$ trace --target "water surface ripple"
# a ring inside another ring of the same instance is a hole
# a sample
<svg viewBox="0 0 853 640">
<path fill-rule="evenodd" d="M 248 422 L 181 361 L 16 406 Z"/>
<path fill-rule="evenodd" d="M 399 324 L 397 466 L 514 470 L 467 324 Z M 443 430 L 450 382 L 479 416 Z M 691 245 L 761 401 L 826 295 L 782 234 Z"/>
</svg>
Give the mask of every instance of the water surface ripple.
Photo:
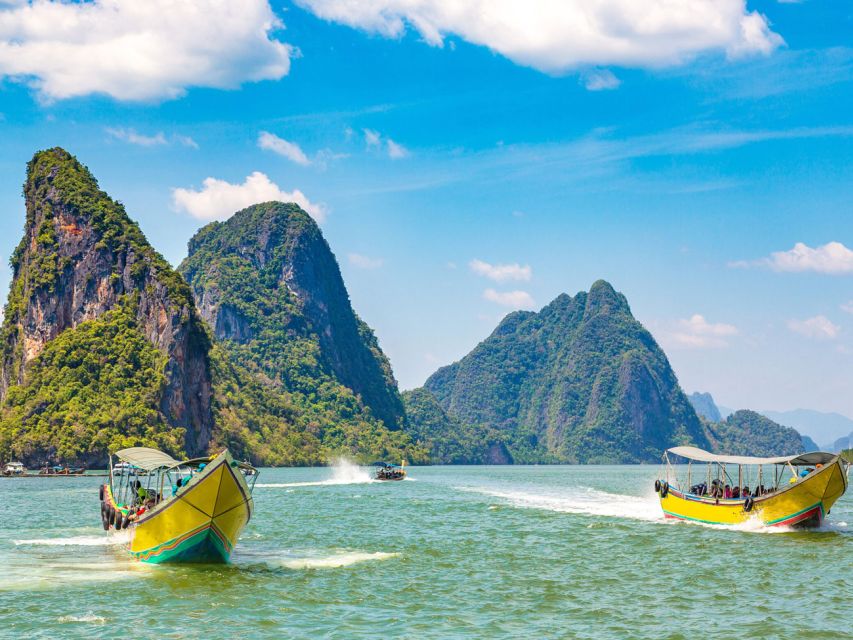
<svg viewBox="0 0 853 640">
<path fill-rule="evenodd" d="M 371 483 L 365 471 L 349 468 L 263 470 L 256 491 L 256 515 L 243 534 L 230 566 L 148 566 L 127 559 L 121 538 L 100 531 L 96 478 L 0 480 L 0 637 L 53 638 L 113 637 L 124 634 L 140 638 L 284 637 L 301 638 L 508 638 L 512 637 L 615 638 L 717 638 L 850 637 L 849 611 L 853 600 L 853 500 L 848 494 L 835 507 L 825 530 L 811 532 L 725 529 L 664 521 L 651 487 L 657 470 L 653 467 L 430 467 L 410 469 L 414 482 Z"/>
</svg>

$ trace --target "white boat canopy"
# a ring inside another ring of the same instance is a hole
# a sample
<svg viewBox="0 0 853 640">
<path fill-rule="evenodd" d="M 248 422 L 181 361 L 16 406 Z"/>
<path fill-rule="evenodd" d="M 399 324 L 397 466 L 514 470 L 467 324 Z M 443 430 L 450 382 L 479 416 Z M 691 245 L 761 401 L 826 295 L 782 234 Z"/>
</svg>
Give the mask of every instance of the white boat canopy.
<svg viewBox="0 0 853 640">
<path fill-rule="evenodd" d="M 117 451 L 115 455 L 121 460 L 145 471 L 151 471 L 163 468 L 172 468 L 183 463 L 165 453 L 155 449 L 143 447 L 133 447 Z"/>
<path fill-rule="evenodd" d="M 825 452 L 815 452 L 777 457 L 760 457 L 719 455 L 691 446 L 679 446 L 668 449 L 667 452 L 684 458 L 696 461 L 714 463 L 744 465 L 783 464 L 790 464 L 794 466 L 803 466 L 830 463 L 837 455 Z"/>
</svg>

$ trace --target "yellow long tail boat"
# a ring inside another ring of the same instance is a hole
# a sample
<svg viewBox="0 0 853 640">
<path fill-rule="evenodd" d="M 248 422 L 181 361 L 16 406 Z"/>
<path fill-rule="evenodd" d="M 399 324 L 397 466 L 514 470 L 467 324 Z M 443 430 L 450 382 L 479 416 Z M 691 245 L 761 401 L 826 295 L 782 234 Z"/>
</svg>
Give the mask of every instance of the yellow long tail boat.
<svg viewBox="0 0 853 640">
<path fill-rule="evenodd" d="M 129 549 L 131 555 L 141 561 L 154 563 L 177 562 L 221 563 L 227 562 L 242 530 L 250 519 L 253 511 L 252 490 L 257 477 L 257 470 L 249 464 L 235 461 L 227 450 L 213 456 L 180 461 L 158 450 L 140 447 L 115 452 L 118 460 L 133 469 L 133 473 L 115 473 L 111 458 L 109 483 L 100 488 L 102 524 L 105 530 L 128 530 L 130 534 Z"/>
<path fill-rule="evenodd" d="M 767 526 L 819 527 L 834 504 L 846 491 L 849 464 L 837 454 L 816 452 L 787 456 L 762 458 L 757 457 L 718 455 L 693 447 L 682 446 L 669 449 L 664 454 L 665 473 L 654 483 L 665 517 L 711 524 L 732 525 L 754 522 Z M 671 458 L 688 460 L 686 469 L 675 467 Z M 696 470 L 694 462 L 707 465 Z"/>
</svg>

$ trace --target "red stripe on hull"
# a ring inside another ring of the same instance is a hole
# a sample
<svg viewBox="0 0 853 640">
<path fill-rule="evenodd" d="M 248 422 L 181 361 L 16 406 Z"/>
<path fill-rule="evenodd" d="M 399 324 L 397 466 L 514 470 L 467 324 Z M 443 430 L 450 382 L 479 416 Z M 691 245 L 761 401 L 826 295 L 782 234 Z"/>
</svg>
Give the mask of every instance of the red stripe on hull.
<svg viewBox="0 0 853 640">
<path fill-rule="evenodd" d="M 823 519 L 823 514 L 820 505 L 810 510 L 786 520 L 775 523 L 771 526 L 792 526 L 812 519 L 816 520 L 816 526 L 821 526 Z"/>
</svg>

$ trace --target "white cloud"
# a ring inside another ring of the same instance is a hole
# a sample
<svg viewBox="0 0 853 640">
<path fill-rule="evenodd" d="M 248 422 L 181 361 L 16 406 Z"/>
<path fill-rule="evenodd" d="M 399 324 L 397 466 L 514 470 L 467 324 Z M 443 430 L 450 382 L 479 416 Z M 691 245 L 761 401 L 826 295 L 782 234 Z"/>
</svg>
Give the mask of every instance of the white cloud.
<svg viewBox="0 0 853 640">
<path fill-rule="evenodd" d="M 528 292 L 520 290 L 501 292 L 488 288 L 483 293 L 483 298 L 497 304 L 515 309 L 530 309 L 535 305 L 534 300 Z"/>
<path fill-rule="evenodd" d="M 370 257 L 362 254 L 354 253 L 348 253 L 348 259 L 349 263 L 358 268 L 371 270 L 380 268 L 384 263 L 384 259 Z"/>
<path fill-rule="evenodd" d="M 517 263 L 507 264 L 491 264 L 477 259 L 469 261 L 469 267 L 473 272 L 477 274 L 498 282 L 503 282 L 512 280 L 519 281 L 529 281 L 532 277 L 532 268 L 528 265 L 523 266 Z"/>
<path fill-rule="evenodd" d="M 146 135 L 138 133 L 132 128 L 118 128 L 106 127 L 105 130 L 110 136 L 118 140 L 132 144 L 145 147 L 167 145 L 170 141 L 163 132 L 159 132 L 153 135 Z M 191 137 L 178 134 L 171 135 L 171 141 L 191 148 L 198 149 L 199 145 Z"/>
<path fill-rule="evenodd" d="M 847 313 L 852 314 L 853 314 L 853 300 L 851 300 L 847 302 L 840 305 L 841 310 L 842 310 Z"/>
<path fill-rule="evenodd" d="M 379 132 L 374 130 L 368 129 L 364 129 L 365 143 L 368 148 L 380 146 L 380 140 L 381 136 Z"/>
<path fill-rule="evenodd" d="M 210 177 L 205 179 L 201 190 L 173 188 L 173 202 L 176 209 L 187 212 L 194 217 L 205 220 L 225 220 L 234 213 L 251 205 L 270 201 L 293 202 L 297 204 L 319 222 L 325 221 L 326 211 L 324 205 L 312 203 L 299 189 L 289 192 L 283 191 L 263 173 L 255 171 L 241 184 L 234 184 Z"/>
<path fill-rule="evenodd" d="M 583 80 L 585 88 L 590 91 L 595 91 L 610 90 L 618 88 L 622 82 L 610 71 L 606 69 L 602 70 L 597 70 L 589 72 L 583 75 Z"/>
<path fill-rule="evenodd" d="M 734 325 L 723 323 L 709 323 L 701 314 L 695 314 L 688 319 L 679 320 L 674 331 L 671 336 L 673 342 L 678 346 L 692 348 L 720 348 L 728 346 L 727 339 L 738 334 L 738 330 Z"/>
<path fill-rule="evenodd" d="M 784 43 L 780 36 L 772 32 L 764 16 L 756 12 L 747 12 L 745 0 L 609 0 L 530 0 L 522 4 L 514 0 L 358 0 L 297 0 L 297 4 L 309 9 L 319 17 L 392 38 L 400 38 L 409 26 L 417 30 L 429 45 L 443 46 L 445 35 L 454 34 L 474 44 L 486 46 L 519 64 L 530 66 L 545 72 L 558 73 L 585 66 L 618 66 L 654 68 L 680 64 L 708 51 L 723 51 L 731 58 L 752 54 L 768 54 Z"/>
<path fill-rule="evenodd" d="M 388 156 L 392 159 L 400 159 L 406 157 L 410 154 L 409 150 L 399 143 L 387 137 L 383 137 L 379 131 L 365 128 L 363 130 L 366 148 L 369 149 L 382 149 L 384 139 L 384 145 Z"/>
<path fill-rule="evenodd" d="M 831 340 L 836 338 L 840 331 L 840 327 L 836 325 L 823 315 L 819 315 L 814 317 L 803 320 L 797 320 L 793 319 L 788 322 L 788 328 L 792 331 L 807 337 L 822 340 Z"/>
<path fill-rule="evenodd" d="M 178 135 L 180 134 L 176 134 L 172 137 L 179 143 L 184 146 L 190 147 L 198 150 L 199 146 L 198 143 L 192 138 L 188 136 Z"/>
<path fill-rule="evenodd" d="M 791 250 L 772 253 L 769 257 L 754 261 L 741 261 L 730 263 L 730 266 L 739 267 L 764 266 L 778 272 L 815 272 L 836 275 L 853 273 L 853 252 L 840 242 L 833 241 L 820 246 L 813 248 L 801 242 L 797 243 Z"/>
<path fill-rule="evenodd" d="M 177 2 L 170 0 L 95 0 L 84 2 L 42 0 L 34 2 L 0 2 L 0 76 L 24 82 L 36 90 L 41 98 L 47 101 L 99 93 L 121 100 L 159 100 L 180 97 L 191 87 L 234 88 L 245 82 L 280 79 L 289 72 L 292 47 L 270 37 L 272 32 L 282 26 L 266 0 L 244 0 L 240 2 L 224 2 L 220 0 L 197 0 Z"/>
<path fill-rule="evenodd" d="M 155 146 L 168 144 L 166 138 L 163 132 L 159 132 L 155 135 L 149 136 L 137 133 L 134 129 L 114 128 L 106 127 L 105 131 L 114 138 L 132 144 L 142 146 Z"/>
<path fill-rule="evenodd" d="M 389 157 L 393 159 L 398 159 L 403 158 L 409 155 L 409 151 L 403 146 L 388 138 L 386 141 L 387 149 Z"/>
<path fill-rule="evenodd" d="M 268 132 L 264 131 L 260 133 L 258 140 L 258 146 L 262 149 L 270 150 L 298 164 L 305 166 L 310 165 L 311 161 L 303 151 L 298 144 L 288 141 Z"/>
</svg>

